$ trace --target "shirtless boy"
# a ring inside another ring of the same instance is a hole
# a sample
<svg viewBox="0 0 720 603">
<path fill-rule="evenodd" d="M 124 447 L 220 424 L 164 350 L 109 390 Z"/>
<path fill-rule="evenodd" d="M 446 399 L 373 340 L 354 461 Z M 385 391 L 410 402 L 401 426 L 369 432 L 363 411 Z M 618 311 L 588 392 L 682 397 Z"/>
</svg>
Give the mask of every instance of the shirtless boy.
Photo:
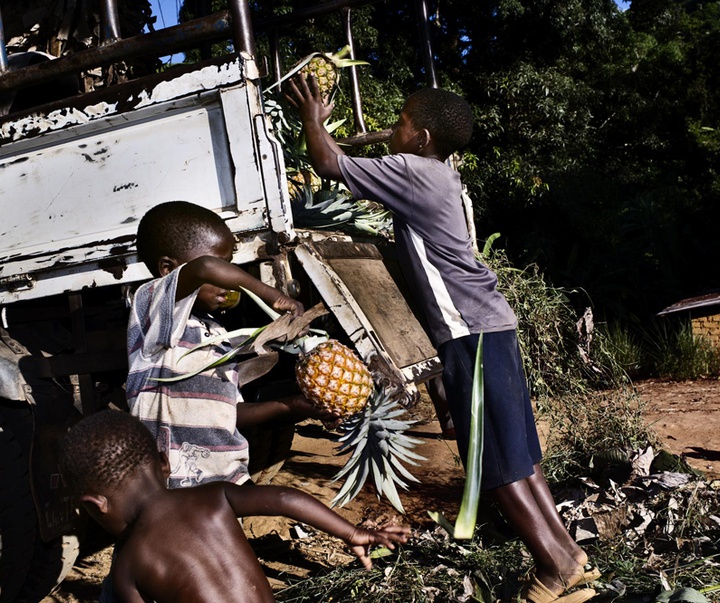
<svg viewBox="0 0 720 603">
<path fill-rule="evenodd" d="M 238 485 L 222 481 L 211 482 L 192 488 L 166 489 L 169 470 L 167 457 L 159 451 L 150 432 L 137 418 L 122 412 L 105 410 L 83 419 L 67 433 L 62 442 L 61 472 L 85 509 L 105 529 L 118 538 L 112 576 L 115 593 L 122 602 L 265 603 L 275 601 L 271 588 L 237 518 L 255 515 L 283 515 L 322 530 L 343 540 L 366 568 L 370 568 L 369 545 L 378 544 L 394 549 L 396 542 L 406 542 L 410 529 L 393 525 L 373 532 L 355 527 L 314 498 L 296 489 L 273 486 Z"/>
</svg>

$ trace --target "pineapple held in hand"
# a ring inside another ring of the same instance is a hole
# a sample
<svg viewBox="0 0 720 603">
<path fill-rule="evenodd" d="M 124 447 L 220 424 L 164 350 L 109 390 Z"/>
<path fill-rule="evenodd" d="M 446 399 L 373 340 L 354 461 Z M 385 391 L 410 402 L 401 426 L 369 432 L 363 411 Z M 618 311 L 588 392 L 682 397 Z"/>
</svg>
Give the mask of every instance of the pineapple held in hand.
<svg viewBox="0 0 720 603">
<path fill-rule="evenodd" d="M 313 55 L 309 62 L 300 69 L 300 75 L 305 78 L 310 75 L 314 76 L 316 80 L 321 94 L 324 99 L 328 98 L 337 84 L 339 77 L 339 72 L 331 59 L 320 53 Z"/>
<path fill-rule="evenodd" d="M 397 419 L 406 412 L 385 390 L 375 389 L 373 379 L 368 369 L 352 350 L 335 340 L 330 339 L 319 344 L 309 352 L 301 354 L 296 366 L 296 377 L 302 393 L 316 406 L 342 417 L 339 453 L 351 451 L 350 458 L 332 481 L 346 480 L 330 506 L 346 504 L 360 492 L 368 476 L 372 475 L 378 497 L 385 495 L 398 512 L 405 513 L 396 486 L 407 490 L 409 481 L 418 481 L 401 463 L 415 464 L 424 458 L 411 450 L 421 442 L 403 433 L 415 422 Z"/>
<path fill-rule="evenodd" d="M 277 82 L 265 89 L 270 91 L 287 79 L 293 77 L 299 73 L 303 78 L 313 74 L 318 84 L 323 99 L 327 99 L 335 89 L 339 82 L 340 76 L 340 69 L 355 65 L 369 65 L 366 61 L 345 58 L 351 53 L 349 44 L 334 54 L 328 53 L 315 52 L 306 56 L 299 61 Z"/>
<path fill-rule="evenodd" d="M 346 46 L 334 54 L 317 52 L 302 58 L 291 71 L 292 72 L 299 69 L 301 76 L 306 78 L 309 75 L 314 76 L 318 84 L 319 89 L 323 99 L 327 99 L 331 95 L 335 88 L 339 83 L 340 75 L 340 69 L 354 65 L 368 65 L 366 61 L 344 58 L 350 54 L 350 46 Z"/>
<path fill-rule="evenodd" d="M 295 369 L 297 382 L 303 394 L 318 407 L 341 417 L 346 418 L 363 409 L 374 387 L 372 377 L 368 369 L 352 350 L 335 340 L 328 340 L 318 345 L 310 351 L 300 356 Z"/>
</svg>

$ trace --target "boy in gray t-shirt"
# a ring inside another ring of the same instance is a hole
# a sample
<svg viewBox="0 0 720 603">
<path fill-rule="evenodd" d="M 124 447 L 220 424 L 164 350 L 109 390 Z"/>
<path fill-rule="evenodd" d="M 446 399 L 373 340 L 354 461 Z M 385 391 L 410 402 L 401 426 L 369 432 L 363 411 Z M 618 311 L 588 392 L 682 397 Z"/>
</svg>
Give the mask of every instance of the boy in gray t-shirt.
<svg viewBox="0 0 720 603">
<path fill-rule="evenodd" d="M 599 576 L 597 571 L 586 572 L 587 555 L 571 538 L 558 514 L 540 466 L 541 454 L 516 336 L 516 317 L 502 294 L 497 289 L 497 276 L 475 258 L 461 198 L 462 187 L 459 174 L 445 163 L 449 156 L 470 142 L 473 120 L 469 105 L 454 93 L 437 89 L 423 89 L 409 96 L 393 128 L 389 146 L 392 155 L 369 159 L 347 157 L 322 126 L 331 113 L 334 105 L 323 100 L 313 76 L 292 81 L 287 99 L 298 109 L 302 121 L 311 161 L 319 176 L 344 182 L 356 198 L 376 200 L 392 211 L 399 263 L 426 316 L 429 332 L 444 366 L 443 381 L 456 431 L 460 456 L 466 462 L 469 435 L 472 376 L 479 334 L 483 332 L 483 356 L 485 371 L 485 415 L 482 489 L 494 499 L 535 560 L 534 576 L 522 594 L 533 603 L 581 603 L 596 594 L 588 587 L 568 595 L 564 592 L 579 583 L 586 583 Z"/>
</svg>

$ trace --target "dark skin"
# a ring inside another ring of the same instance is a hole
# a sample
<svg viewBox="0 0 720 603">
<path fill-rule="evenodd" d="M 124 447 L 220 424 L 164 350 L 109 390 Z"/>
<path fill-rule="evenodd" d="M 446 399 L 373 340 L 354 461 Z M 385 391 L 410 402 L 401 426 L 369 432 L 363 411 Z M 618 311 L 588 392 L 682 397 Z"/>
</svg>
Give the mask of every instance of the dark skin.
<svg viewBox="0 0 720 603">
<path fill-rule="evenodd" d="M 94 519 L 110 533 L 118 537 L 113 568 L 113 586 L 122 602 L 193 603 L 269 603 L 275 601 L 271 588 L 237 518 L 251 516 L 285 516 L 315 527 L 344 541 L 366 568 L 370 569 L 369 546 L 377 544 L 394 550 L 396 542 L 406 542 L 410 529 L 393 525 L 373 532 L 355 527 L 314 498 L 296 489 L 272 486 L 237 485 L 225 482 L 214 482 L 192 488 L 169 490 L 164 486 L 170 469 L 165 456 L 161 455 L 137 468 L 116 487 L 101 487 L 80 496 L 80 501 Z"/>
<path fill-rule="evenodd" d="M 535 577 L 554 593 L 559 594 L 580 581 L 588 559 L 586 553 L 579 547 L 568 533 L 558 513 L 540 466 L 536 464 L 534 474 L 529 477 L 494 489 L 487 492 L 498 504 L 502 513 L 528 548 L 536 564 Z M 288 101 L 297 108 L 302 122 L 312 165 L 321 177 L 345 182 L 336 157 L 345 153 L 333 140 L 323 125 L 332 113 L 333 105 L 323 100 L 314 77 L 294 79 L 289 85 Z M 438 152 L 431 133 L 427 129 L 415 127 L 412 120 L 412 104 L 406 103 L 393 127 L 389 145 L 391 154 L 404 153 L 445 161 L 447 157 Z"/>
<path fill-rule="evenodd" d="M 302 304 L 254 277 L 238 266 L 231 263 L 235 244 L 231 231 L 226 227 L 207 235 L 204 243 L 181 257 L 162 256 L 158 261 L 157 273 L 163 277 L 182 265 L 177 282 L 176 300 L 183 299 L 199 289 L 193 308 L 206 312 L 214 312 L 220 308 L 229 291 L 244 288 L 254 293 L 279 313 L 289 312 L 298 317 L 304 310 Z M 285 418 L 295 420 L 313 418 L 333 423 L 338 417 L 315 408 L 304 396 L 298 395 L 279 400 L 237 405 L 237 425 L 239 430 L 268 421 Z"/>
</svg>

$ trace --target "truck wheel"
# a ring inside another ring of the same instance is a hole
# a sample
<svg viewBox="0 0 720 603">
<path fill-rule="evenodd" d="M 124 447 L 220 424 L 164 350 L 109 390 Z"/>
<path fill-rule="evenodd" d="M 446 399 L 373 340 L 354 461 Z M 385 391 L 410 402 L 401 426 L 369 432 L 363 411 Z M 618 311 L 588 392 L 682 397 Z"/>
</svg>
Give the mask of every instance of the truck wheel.
<svg viewBox="0 0 720 603">
<path fill-rule="evenodd" d="M 30 483 L 29 461 L 33 429 L 32 412 L 26 402 L 14 402 L 0 399 L 0 503 L 0 603 L 38 603 L 64 579 L 72 567 L 79 553 L 79 541 L 76 535 L 61 536 L 47 543 L 41 541 L 37 527 L 37 519 Z"/>
<path fill-rule="evenodd" d="M 0 488 L 0 603 L 10 603 L 16 601 L 30 569 L 37 537 L 37 522 L 30 485 L 29 462 L 30 444 L 32 436 L 32 413 L 26 403 L 0 400 Z"/>
</svg>

